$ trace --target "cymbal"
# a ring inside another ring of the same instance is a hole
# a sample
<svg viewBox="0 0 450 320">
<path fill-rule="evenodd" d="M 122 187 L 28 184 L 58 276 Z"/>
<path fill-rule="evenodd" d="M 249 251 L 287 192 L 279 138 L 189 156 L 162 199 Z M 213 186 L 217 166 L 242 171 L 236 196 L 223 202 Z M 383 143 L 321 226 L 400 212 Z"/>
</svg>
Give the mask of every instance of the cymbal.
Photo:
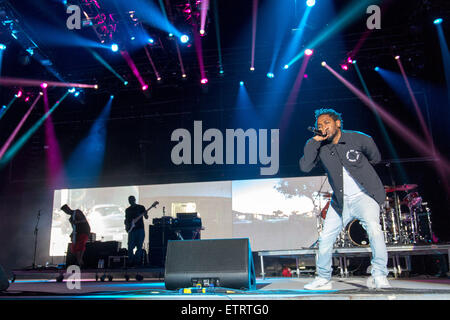
<svg viewBox="0 0 450 320">
<path fill-rule="evenodd" d="M 387 193 L 398 191 L 408 191 L 416 188 L 419 186 L 416 184 L 403 184 L 405 185 L 393 186 L 384 186 L 385 189 Z"/>
</svg>

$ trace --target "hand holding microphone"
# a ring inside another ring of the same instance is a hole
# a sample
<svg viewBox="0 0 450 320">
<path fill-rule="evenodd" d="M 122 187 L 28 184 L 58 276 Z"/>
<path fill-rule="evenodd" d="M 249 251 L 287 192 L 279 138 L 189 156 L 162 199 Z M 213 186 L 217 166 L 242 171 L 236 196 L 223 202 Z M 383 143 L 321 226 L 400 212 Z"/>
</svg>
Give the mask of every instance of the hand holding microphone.
<svg viewBox="0 0 450 320">
<path fill-rule="evenodd" d="M 316 135 L 312 138 L 317 141 L 322 141 L 326 140 L 326 139 L 328 135 L 323 133 L 314 127 L 310 126 L 309 128 L 308 126 L 308 130 L 314 133 Z"/>
</svg>

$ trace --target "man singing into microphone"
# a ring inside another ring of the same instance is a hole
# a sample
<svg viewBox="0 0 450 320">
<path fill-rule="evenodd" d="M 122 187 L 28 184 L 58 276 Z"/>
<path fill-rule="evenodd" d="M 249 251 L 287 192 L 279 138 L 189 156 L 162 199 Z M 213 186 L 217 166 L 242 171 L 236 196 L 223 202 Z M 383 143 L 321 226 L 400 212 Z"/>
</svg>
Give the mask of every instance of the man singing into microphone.
<svg viewBox="0 0 450 320">
<path fill-rule="evenodd" d="M 323 229 L 319 238 L 319 250 L 316 265 L 317 275 L 314 281 L 305 285 L 304 288 L 308 290 L 328 290 L 332 288 L 331 282 L 332 268 L 332 250 L 337 237 L 344 226 L 354 219 L 358 219 L 367 233 L 372 251 L 372 275 L 367 281 L 367 287 L 376 289 L 391 288 L 387 278 L 388 273 L 387 266 L 388 257 L 385 243 L 379 220 L 380 206 L 385 198 L 385 191 L 381 181 L 372 165 L 378 163 L 381 159 L 378 148 L 371 137 L 360 132 L 343 130 L 341 114 L 332 109 L 321 109 L 315 111 L 317 134 L 306 142 L 303 156 L 300 160 L 300 169 L 304 172 L 309 172 L 320 162 L 328 173 L 329 181 L 334 193 L 324 223 Z"/>
</svg>

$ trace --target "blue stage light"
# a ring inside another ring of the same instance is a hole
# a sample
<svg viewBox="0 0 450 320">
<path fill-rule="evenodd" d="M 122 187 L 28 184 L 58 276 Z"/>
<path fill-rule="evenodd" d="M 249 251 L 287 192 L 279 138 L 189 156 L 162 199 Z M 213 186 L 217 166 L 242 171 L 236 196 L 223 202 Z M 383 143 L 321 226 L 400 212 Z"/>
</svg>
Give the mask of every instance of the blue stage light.
<svg viewBox="0 0 450 320">
<path fill-rule="evenodd" d="M 78 97 L 80 93 L 79 91 L 76 91 L 74 94 L 75 97 Z"/>
<path fill-rule="evenodd" d="M 442 23 L 443 21 L 443 19 L 441 18 L 437 18 L 439 19 L 435 19 L 433 23 L 437 25 Z"/>
<path fill-rule="evenodd" d="M 269 78 L 274 78 L 274 74 L 271 72 L 270 72 L 265 75 Z"/>
<path fill-rule="evenodd" d="M 314 6 L 316 2 L 315 0 L 307 0 L 306 3 L 307 6 L 310 7 Z"/>
<path fill-rule="evenodd" d="M 240 81 L 240 86 L 243 86 L 244 85 L 244 81 Z"/>
<path fill-rule="evenodd" d="M 128 85 L 128 81 L 124 81 L 125 82 L 123 83 L 126 87 Z"/>
<path fill-rule="evenodd" d="M 375 71 L 379 71 L 380 69 L 378 66 L 374 68 Z"/>
<path fill-rule="evenodd" d="M 287 63 L 285 66 L 284 64 L 284 69 L 288 69 L 289 67 L 289 65 Z"/>
<path fill-rule="evenodd" d="M 111 49 L 113 52 L 117 52 L 119 49 L 118 45 L 117 44 L 113 44 L 111 45 Z"/>
<path fill-rule="evenodd" d="M 183 43 L 187 43 L 189 41 L 189 37 L 187 35 L 183 35 L 180 37 L 180 41 Z"/>
<path fill-rule="evenodd" d="M 148 41 L 151 45 L 152 44 L 154 43 L 154 39 L 150 38 L 149 37 Z"/>
<path fill-rule="evenodd" d="M 0 50 L 5 50 L 6 49 L 6 45 L 2 44 L 0 44 Z"/>
</svg>

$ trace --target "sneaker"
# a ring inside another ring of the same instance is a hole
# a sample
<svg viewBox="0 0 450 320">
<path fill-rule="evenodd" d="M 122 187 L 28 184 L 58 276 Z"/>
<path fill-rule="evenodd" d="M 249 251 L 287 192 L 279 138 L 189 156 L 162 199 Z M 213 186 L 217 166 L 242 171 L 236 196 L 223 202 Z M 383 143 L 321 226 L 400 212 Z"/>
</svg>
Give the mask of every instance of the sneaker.
<svg viewBox="0 0 450 320">
<path fill-rule="evenodd" d="M 368 278 L 366 284 L 369 289 L 386 289 L 391 288 L 391 286 L 389 282 L 386 277 L 387 276 L 376 276 L 374 277 L 372 276 Z"/>
<path fill-rule="evenodd" d="M 324 278 L 316 277 L 315 280 L 305 285 L 304 288 L 306 290 L 331 290 L 332 286 L 332 285 L 331 281 Z"/>
</svg>

